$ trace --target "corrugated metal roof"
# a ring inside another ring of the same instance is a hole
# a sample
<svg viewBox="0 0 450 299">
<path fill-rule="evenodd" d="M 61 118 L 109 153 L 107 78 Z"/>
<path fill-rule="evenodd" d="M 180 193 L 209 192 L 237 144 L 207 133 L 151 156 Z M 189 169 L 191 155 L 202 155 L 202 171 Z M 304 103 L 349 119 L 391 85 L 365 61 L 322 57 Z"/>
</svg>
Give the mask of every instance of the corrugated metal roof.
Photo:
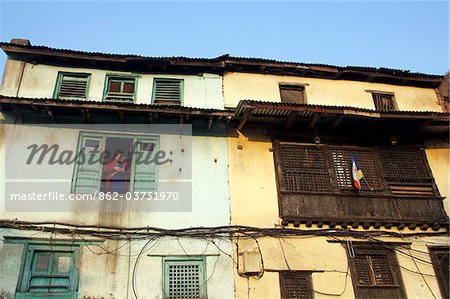
<svg viewBox="0 0 450 299">
<path fill-rule="evenodd" d="M 257 107 L 262 105 L 271 106 L 275 109 L 277 108 L 280 109 L 284 107 L 290 107 L 305 108 L 305 110 L 320 109 L 326 110 L 330 112 L 337 112 L 352 111 L 364 113 L 370 113 L 382 115 L 424 115 L 428 115 L 445 116 L 450 117 L 450 113 L 446 112 L 422 111 L 408 111 L 402 110 L 398 111 L 382 112 L 371 109 L 348 106 L 335 106 L 312 104 L 303 104 L 289 103 L 275 102 L 254 100 L 250 100 L 246 99 L 240 101 L 236 109 L 236 115 L 240 114 L 244 108 L 248 108 L 248 106 L 253 106 L 256 110 L 252 113 L 261 113 L 262 109 Z M 276 113 L 267 109 L 263 109 L 266 113 L 271 114 Z"/>
<path fill-rule="evenodd" d="M 195 62 L 214 63 L 220 62 L 229 63 L 237 62 L 240 63 L 254 63 L 263 66 L 270 64 L 279 64 L 280 67 L 286 66 L 304 68 L 315 68 L 319 67 L 332 69 L 336 72 L 355 71 L 393 76 L 403 78 L 443 79 L 441 75 L 428 74 L 416 72 L 411 72 L 407 70 L 394 69 L 381 67 L 379 68 L 363 66 L 340 66 L 315 63 L 302 63 L 296 62 L 262 58 L 232 56 L 227 54 L 212 58 L 195 58 L 180 56 L 159 57 L 130 54 L 115 54 L 99 52 L 94 52 L 54 48 L 46 46 L 23 45 L 14 43 L 0 42 L 0 47 L 4 48 L 7 47 L 15 47 L 25 49 L 47 51 L 56 54 L 75 54 L 93 58 L 96 57 L 130 60 L 161 61 Z"/>
</svg>

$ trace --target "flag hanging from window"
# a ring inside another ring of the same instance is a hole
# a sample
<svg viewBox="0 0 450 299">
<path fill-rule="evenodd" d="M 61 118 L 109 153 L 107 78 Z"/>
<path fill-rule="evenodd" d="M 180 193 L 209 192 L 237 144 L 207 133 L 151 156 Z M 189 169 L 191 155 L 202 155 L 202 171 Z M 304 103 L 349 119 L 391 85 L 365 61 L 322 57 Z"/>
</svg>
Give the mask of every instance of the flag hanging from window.
<svg viewBox="0 0 450 299">
<path fill-rule="evenodd" d="M 355 158 L 354 154 L 351 154 L 352 168 L 352 175 L 353 181 L 353 185 L 359 192 L 361 189 L 361 181 L 364 177 L 364 175 Z"/>
</svg>

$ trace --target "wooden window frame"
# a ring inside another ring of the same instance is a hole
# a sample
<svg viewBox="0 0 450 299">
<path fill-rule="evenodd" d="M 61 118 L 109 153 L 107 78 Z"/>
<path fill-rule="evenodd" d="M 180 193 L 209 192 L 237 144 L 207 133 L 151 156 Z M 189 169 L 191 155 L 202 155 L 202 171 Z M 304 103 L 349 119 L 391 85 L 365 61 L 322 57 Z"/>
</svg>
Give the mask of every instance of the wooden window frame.
<svg viewBox="0 0 450 299">
<path fill-rule="evenodd" d="M 32 263 L 35 252 L 63 252 L 72 253 L 72 264 L 69 271 L 70 281 L 70 286 L 67 292 L 45 293 L 48 298 L 58 298 L 73 299 L 78 298 L 78 287 L 80 263 L 80 244 L 74 243 L 69 241 L 65 242 L 54 242 L 56 245 L 51 242 L 22 241 L 24 248 L 22 269 L 19 280 L 17 292 L 15 298 L 22 299 L 30 298 L 30 295 L 38 295 L 43 293 L 33 292 L 29 292 L 29 283 L 31 275 L 31 271 Z"/>
<path fill-rule="evenodd" d="M 309 143 L 287 142 L 274 139 L 273 144 L 274 161 L 278 193 L 280 199 L 280 193 L 317 194 L 325 194 L 338 196 L 341 195 L 375 196 L 394 196 L 390 188 L 383 169 L 383 161 L 378 153 L 384 148 L 372 147 L 342 146 L 323 144 L 318 145 Z M 325 159 L 328 170 L 328 174 L 330 179 L 330 191 L 308 190 L 287 190 L 283 177 L 284 173 L 282 164 L 283 158 L 279 147 L 284 144 L 291 144 L 303 147 L 310 147 L 321 148 Z M 350 189 L 346 190 L 339 187 L 336 175 L 337 170 L 333 160 L 332 153 L 333 149 L 338 149 L 354 151 L 358 154 L 358 151 L 368 151 L 372 153 L 374 166 L 373 179 L 377 180 L 377 188 L 372 188 L 375 190 L 367 190 L 360 192 L 356 192 Z M 411 150 L 418 151 L 421 157 L 421 162 L 428 172 L 430 176 L 430 185 L 433 190 L 433 195 L 415 195 L 415 197 L 434 198 L 441 198 L 431 169 L 422 148 L 418 147 L 397 147 L 393 150 Z"/>
<path fill-rule="evenodd" d="M 152 92 L 151 103 L 157 105 L 164 105 L 183 106 L 184 104 L 184 79 L 174 78 L 168 78 L 158 77 L 153 79 Z M 161 81 L 169 81 L 178 82 L 179 84 L 179 91 L 180 95 L 179 104 L 180 105 L 161 102 L 156 103 L 156 85 Z"/>
<path fill-rule="evenodd" d="M 206 264 L 206 256 L 192 256 L 188 257 L 182 256 L 168 256 L 162 258 L 162 273 L 163 281 L 162 285 L 163 299 L 169 299 L 169 273 L 168 275 L 169 267 L 168 267 L 171 263 L 176 264 L 200 264 L 200 279 L 199 285 L 200 299 L 207 299 L 207 279 L 206 275 L 207 271 Z"/>
<path fill-rule="evenodd" d="M 135 102 L 137 97 L 138 83 L 138 78 L 141 76 L 130 74 L 107 74 L 105 78 L 105 82 L 103 96 L 103 101 L 108 102 Z M 118 94 L 114 96 L 110 96 L 109 91 L 110 81 L 113 80 L 119 81 L 123 83 L 129 83 L 133 82 L 134 84 L 134 91 L 132 97 L 130 98 L 126 96 Z M 110 99 L 110 98 L 114 98 L 115 99 Z M 120 99 L 123 98 L 123 100 Z"/>
<path fill-rule="evenodd" d="M 350 268 L 353 287 L 355 295 L 355 298 L 364 298 L 362 294 L 362 289 L 391 289 L 396 288 L 397 290 L 398 299 L 403 299 L 407 298 L 406 295 L 405 288 L 400 270 L 399 264 L 394 249 L 390 249 L 373 244 L 360 242 L 360 244 L 353 242 L 352 249 L 355 255 L 363 255 L 367 256 L 374 255 L 385 255 L 387 260 L 392 280 L 392 285 L 379 285 L 375 284 L 371 285 L 360 285 L 358 281 L 358 277 L 355 263 L 350 255 L 348 246 L 344 244 L 346 250 Z M 389 246 L 394 246 L 393 244 Z"/>
<path fill-rule="evenodd" d="M 155 142 L 155 147 L 153 148 L 153 152 L 158 152 L 160 145 L 159 135 L 133 134 L 126 134 L 106 132 L 98 132 L 80 131 L 79 134 L 77 144 L 77 149 L 76 153 L 80 152 L 82 146 L 82 142 L 83 138 L 87 138 L 91 137 L 96 138 L 100 138 L 104 141 L 100 143 L 100 148 L 98 149 L 101 153 L 105 150 L 105 142 L 106 138 L 110 137 L 119 138 L 133 138 L 133 145 L 141 139 L 147 139 Z M 134 192 L 135 171 L 136 169 L 135 160 L 133 157 L 130 167 L 131 170 L 129 180 L 130 181 L 129 192 Z M 71 193 L 81 193 L 76 191 L 76 180 L 78 173 L 77 163 L 74 163 L 72 174 Z M 158 172 L 159 174 L 158 167 L 155 167 L 155 190 L 151 192 L 157 192 Z M 98 181 L 97 190 L 100 191 L 101 189 L 101 177 Z M 100 173 L 101 173 L 102 169 L 99 169 Z"/>
<path fill-rule="evenodd" d="M 60 72 L 62 71 L 58 72 L 55 88 L 53 94 L 53 98 L 56 99 L 82 99 L 87 100 L 88 98 L 89 91 L 91 78 L 91 74 L 89 73 L 66 72 Z M 64 98 L 59 97 L 59 95 L 63 80 L 64 76 L 82 77 L 86 77 L 87 83 L 86 82 L 85 96 L 83 97 L 67 97 L 69 98 L 63 97 Z"/>
<path fill-rule="evenodd" d="M 371 94 L 375 109 L 375 111 L 382 112 L 394 112 L 399 110 L 398 107 L 397 100 L 396 100 L 394 92 L 382 91 L 377 90 L 373 90 L 367 89 L 366 92 L 371 93 Z M 377 95 L 387 96 L 391 97 L 392 103 L 392 110 L 379 110 L 375 101 L 375 96 Z"/>
<path fill-rule="evenodd" d="M 436 279 L 438 282 L 439 287 L 440 291 L 442 297 L 446 299 L 450 298 L 449 293 L 449 283 L 445 278 L 445 276 L 442 271 L 442 267 L 439 260 L 438 254 L 443 253 L 449 254 L 450 247 L 446 246 L 430 246 L 428 248 L 434 271 L 436 275 Z"/>
<path fill-rule="evenodd" d="M 287 102 L 283 102 L 282 94 L 281 92 L 282 88 L 288 88 L 290 87 L 296 89 L 294 88 L 302 89 L 303 97 L 303 103 L 297 103 L 300 104 L 306 104 L 308 103 L 307 99 L 306 86 L 310 85 L 309 84 L 303 83 L 296 83 L 280 82 L 278 85 L 280 96 L 280 101 L 283 103 L 289 103 Z"/>
<path fill-rule="evenodd" d="M 285 275 L 289 275 L 289 273 L 297 274 L 302 274 L 306 276 L 306 279 L 308 284 L 307 288 L 308 290 L 308 294 L 306 299 L 313 299 L 314 297 L 313 287 L 312 280 L 312 271 L 306 271 L 288 270 L 286 271 L 279 271 L 279 285 L 280 289 L 281 299 L 292 299 L 289 297 L 287 297 L 285 285 Z"/>
</svg>

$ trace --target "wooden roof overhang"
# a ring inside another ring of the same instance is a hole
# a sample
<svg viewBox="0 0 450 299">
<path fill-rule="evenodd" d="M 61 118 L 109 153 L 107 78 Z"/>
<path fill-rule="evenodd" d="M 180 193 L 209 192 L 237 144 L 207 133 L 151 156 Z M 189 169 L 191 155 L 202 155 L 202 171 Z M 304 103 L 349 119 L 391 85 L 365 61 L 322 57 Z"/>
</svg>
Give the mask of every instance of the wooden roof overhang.
<svg viewBox="0 0 450 299">
<path fill-rule="evenodd" d="M 0 111 L 6 113 L 14 113 L 17 122 L 41 122 L 56 123 L 61 122 L 68 123 L 84 123 L 88 124 L 93 123 L 189 123 L 204 124 L 207 131 L 216 123 L 221 122 L 227 124 L 233 115 L 232 111 L 213 109 L 208 109 L 163 105 L 155 105 L 113 102 L 98 102 L 94 101 L 47 99 L 26 98 L 0 96 Z"/>
<path fill-rule="evenodd" d="M 431 88 L 437 88 L 443 80 L 444 76 L 419 73 L 414 73 L 404 70 L 381 68 L 349 66 L 340 66 L 310 63 L 304 63 L 290 62 L 259 58 L 235 57 L 227 54 L 213 58 L 167 57 L 154 57 L 135 55 L 115 54 L 57 49 L 44 46 L 37 46 L 12 42 L 0 42 L 0 48 L 12 59 L 24 61 L 35 64 L 45 64 L 81 68 L 92 68 L 123 71 L 130 72 L 176 74 L 191 74 L 210 73 L 222 75 L 227 72 L 234 72 L 268 74 L 287 76 L 296 76 L 337 80 L 349 80 Z"/>
<path fill-rule="evenodd" d="M 322 139 L 367 140 L 375 142 L 393 136 L 404 141 L 435 137 L 442 138 L 448 138 L 450 113 L 436 112 L 408 111 L 380 112 L 366 109 L 342 106 L 331 106 L 300 104 L 292 104 L 276 102 L 266 102 L 250 100 L 242 100 L 237 107 L 232 122 L 240 131 L 249 128 L 265 128 L 277 135 L 297 137 L 318 137 Z"/>
</svg>

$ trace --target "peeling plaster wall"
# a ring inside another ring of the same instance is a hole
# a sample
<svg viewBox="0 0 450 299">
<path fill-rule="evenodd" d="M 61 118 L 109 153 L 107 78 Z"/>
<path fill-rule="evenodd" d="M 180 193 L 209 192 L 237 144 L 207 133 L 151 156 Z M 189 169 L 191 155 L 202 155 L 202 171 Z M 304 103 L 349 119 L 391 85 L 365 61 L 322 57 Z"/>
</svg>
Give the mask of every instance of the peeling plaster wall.
<svg viewBox="0 0 450 299">
<path fill-rule="evenodd" d="M 205 73 L 197 75 L 144 74 L 141 74 L 95 69 L 60 67 L 38 64 L 25 63 L 8 59 L 3 80 L 2 88 L 0 90 L 0 94 L 8 96 L 14 96 L 34 98 L 52 98 L 55 90 L 58 74 L 58 72 L 67 72 L 90 73 L 91 75 L 87 101 L 102 101 L 107 74 L 135 75 L 139 75 L 137 81 L 136 104 L 151 104 L 153 83 L 153 78 L 161 78 L 184 79 L 184 85 L 183 106 L 202 108 L 207 108 L 224 109 L 222 90 L 222 77 L 218 75 Z M 24 64 L 24 69 L 22 79 L 20 73 Z"/>
</svg>

